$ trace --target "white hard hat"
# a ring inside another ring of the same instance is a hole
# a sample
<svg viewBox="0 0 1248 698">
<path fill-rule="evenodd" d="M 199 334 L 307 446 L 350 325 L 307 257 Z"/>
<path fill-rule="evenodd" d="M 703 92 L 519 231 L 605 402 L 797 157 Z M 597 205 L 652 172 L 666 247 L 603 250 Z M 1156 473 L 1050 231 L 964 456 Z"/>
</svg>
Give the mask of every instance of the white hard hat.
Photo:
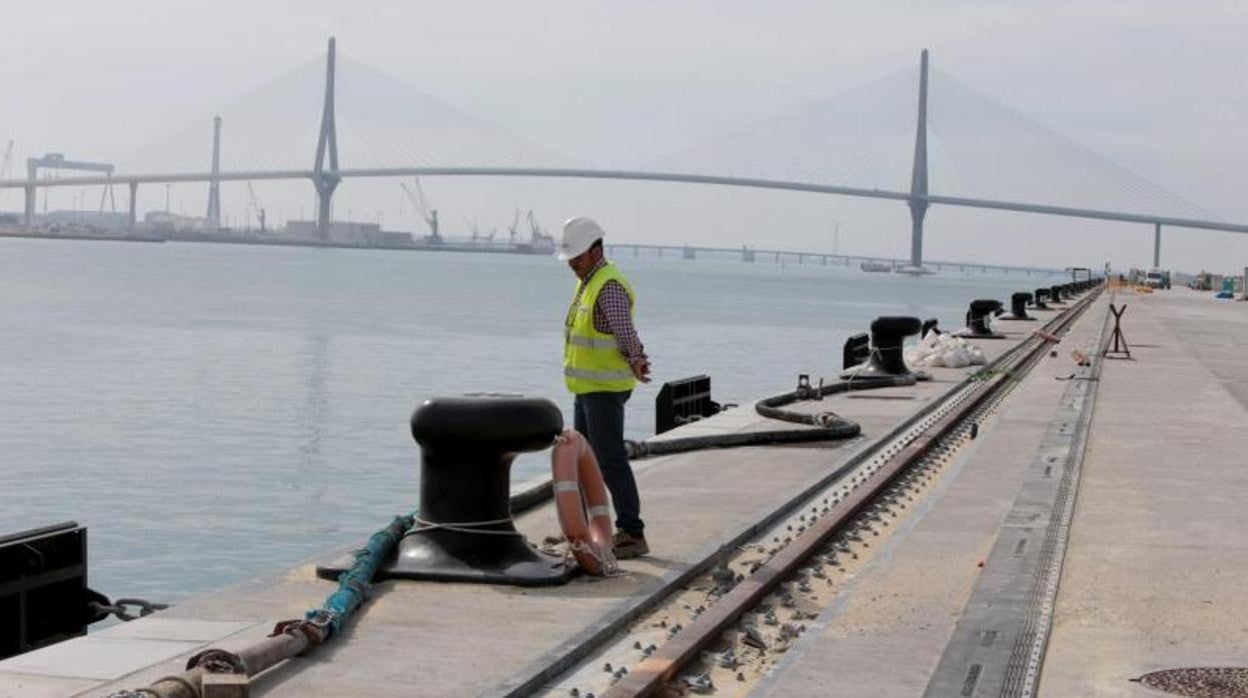
<svg viewBox="0 0 1248 698">
<path fill-rule="evenodd" d="M 587 217 L 574 217 L 565 222 L 562 229 L 562 238 L 557 250 L 557 258 L 564 261 L 574 258 L 586 252 L 595 242 L 604 238 L 605 233 L 597 222 Z"/>
</svg>

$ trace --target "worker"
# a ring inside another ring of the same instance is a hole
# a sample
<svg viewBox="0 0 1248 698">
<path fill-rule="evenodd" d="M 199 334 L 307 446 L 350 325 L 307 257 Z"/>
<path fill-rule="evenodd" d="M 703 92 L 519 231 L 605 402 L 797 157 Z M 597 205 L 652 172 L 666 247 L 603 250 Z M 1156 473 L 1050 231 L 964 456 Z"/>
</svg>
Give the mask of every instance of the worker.
<svg viewBox="0 0 1248 698">
<path fill-rule="evenodd" d="M 631 317 L 635 298 L 631 287 L 615 266 L 606 260 L 603 247 L 604 230 L 594 220 L 579 216 L 564 223 L 557 257 L 569 266 L 579 280 L 565 322 L 564 372 L 566 385 L 574 397 L 574 428 L 588 439 L 600 467 L 616 512 L 614 548 L 616 559 L 629 559 L 649 553 L 640 512 L 640 497 L 624 444 L 625 405 L 638 381 L 649 382 L 650 364 Z"/>
</svg>

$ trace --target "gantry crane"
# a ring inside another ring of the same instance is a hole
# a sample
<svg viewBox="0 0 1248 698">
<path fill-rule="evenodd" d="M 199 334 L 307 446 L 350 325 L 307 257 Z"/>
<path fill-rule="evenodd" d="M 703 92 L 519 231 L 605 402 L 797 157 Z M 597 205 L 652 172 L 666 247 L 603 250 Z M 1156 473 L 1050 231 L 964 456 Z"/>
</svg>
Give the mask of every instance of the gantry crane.
<svg viewBox="0 0 1248 698">
<path fill-rule="evenodd" d="M 32 184 L 27 189 L 25 212 L 26 224 L 29 225 L 34 212 L 34 191 L 33 184 L 38 177 L 38 169 L 73 170 L 105 173 L 106 177 L 111 177 L 115 168 L 113 164 L 67 160 L 62 153 L 49 153 L 40 158 L 32 157 L 27 159 L 27 169 L 28 181 Z M 111 183 L 106 184 L 101 197 L 99 211 L 103 212 L 105 199 L 111 201 L 114 211 L 116 206 Z M 45 191 L 45 209 L 46 207 L 46 189 Z"/>
</svg>

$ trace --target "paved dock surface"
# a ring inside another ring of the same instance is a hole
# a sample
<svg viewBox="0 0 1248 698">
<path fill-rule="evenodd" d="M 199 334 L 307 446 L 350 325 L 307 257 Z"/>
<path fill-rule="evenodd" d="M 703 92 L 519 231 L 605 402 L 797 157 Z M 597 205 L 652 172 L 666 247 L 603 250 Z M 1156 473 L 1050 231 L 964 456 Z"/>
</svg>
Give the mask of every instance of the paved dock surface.
<svg viewBox="0 0 1248 698">
<path fill-rule="evenodd" d="M 1044 357 L 1009 397 L 999 414 L 981 425 L 980 436 L 944 474 L 934 493 L 846 587 L 838 600 L 812 624 L 813 632 L 792 648 L 773 676 L 757 691 L 764 695 L 923 696 L 943 655 L 1002 526 L 1069 383 L 1054 379 L 1072 374 L 1071 349 L 1094 353 L 1106 308 L 1103 296 L 1079 319 L 1060 346 L 1057 357 Z"/>
<path fill-rule="evenodd" d="M 1248 363 L 1239 357 L 1248 345 L 1248 306 L 1182 290 L 1120 298 L 1129 306 L 1123 325 L 1135 359 L 1103 361 L 1082 462 L 1081 477 L 1039 690 L 1043 696 L 1160 695 L 1128 680 L 1161 667 L 1246 665 L 1242 650 L 1248 635 L 1248 526 L 1245 413 L 1248 408 Z M 863 424 L 863 437 L 822 447 L 742 448 L 656 458 L 637 464 L 653 556 L 623 563 L 625 575 L 605 580 L 581 578 L 564 587 L 525 589 L 455 584 L 384 583 L 341 639 L 256 680 L 252 696 L 487 695 L 508 691 L 605 624 L 632 613 L 638 598 L 664 585 L 817 482 L 957 384 L 968 371 L 937 369 L 934 382 L 886 390 L 908 399 L 831 398 L 813 407 L 841 412 Z M 1104 295 L 1075 325 L 1055 358 L 1044 358 L 981 429 L 979 438 L 947 469 L 933 493 L 855 576 L 755 693 L 766 695 L 919 696 L 932 693 L 939 667 L 956 664 L 968 608 L 995 573 L 1003 538 L 1026 528 L 1011 518 L 1044 450 L 1050 447 L 1072 393 L 1070 349 L 1092 352 L 1101 336 L 1109 298 Z M 277 620 L 296 617 L 322 601 L 333 585 L 315 578 L 312 562 L 274 578 L 250 581 L 146 619 L 0 663 L 0 696 L 103 695 L 179 671 L 187 656 L 210 645 L 228 648 L 263 637 Z M 758 428 L 764 421 L 746 407 L 684 429 L 690 434 Z M 558 531 L 550 506 L 521 516 L 517 526 L 533 541 Z M 1011 340 L 980 343 L 992 357 L 1017 343 L 1035 324 L 1001 324 Z M 988 695 L 984 681 L 964 695 Z"/>
<path fill-rule="evenodd" d="M 1189 667 L 1248 667 L 1248 447 L 1248 303 L 1212 299 L 1211 294 L 1177 289 L 1141 297 L 1119 297 L 1128 307 L 1122 323 L 1134 360 L 1105 362 L 1049 648 L 1040 685 L 1042 696 L 1162 696 L 1128 680 L 1158 669 Z"/>
<path fill-rule="evenodd" d="M 1115 304 L 1129 306 L 1122 325 L 1134 358 L 1103 360 L 1048 642 L 1034 689 L 1042 696 L 1164 696 L 1131 680 L 1154 670 L 1187 667 L 1244 667 L 1248 632 L 1248 476 L 1248 433 L 1242 429 L 1248 408 L 1248 306 L 1181 289 L 1148 295 L 1118 295 Z M 1043 361 L 1014 393 L 993 424 L 986 424 L 978 441 L 949 472 L 940 495 L 852 583 L 841 600 L 816 621 L 818 630 L 796 646 L 757 693 L 764 695 L 980 696 L 1029 695 L 990 679 L 1007 671 L 1008 651 L 997 668 L 990 665 L 997 629 L 978 632 L 973 648 L 958 647 L 958 631 L 972 615 L 986 615 L 974 602 L 977 591 L 1009 591 L 992 553 L 1015 542 L 1025 527 L 1011 517 L 1055 426 L 1072 369 L 1066 351 L 1095 347 L 1109 298 L 1105 296 L 1074 328 L 1057 359 Z M 1003 636 L 1021 617 L 1016 599 L 998 594 L 996 626 Z M 960 665 L 943 681 L 940 671 L 969 656 L 989 657 L 989 661 Z"/>
</svg>

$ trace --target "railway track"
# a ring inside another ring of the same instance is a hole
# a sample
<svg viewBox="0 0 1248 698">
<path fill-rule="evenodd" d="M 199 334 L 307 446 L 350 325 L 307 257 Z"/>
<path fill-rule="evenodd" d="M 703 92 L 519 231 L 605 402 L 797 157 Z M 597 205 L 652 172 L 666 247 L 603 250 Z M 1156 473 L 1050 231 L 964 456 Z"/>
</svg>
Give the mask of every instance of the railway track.
<svg viewBox="0 0 1248 698">
<path fill-rule="evenodd" d="M 660 590 L 627 625 L 582 647 L 575 657 L 564 657 L 561 675 L 543 684 L 538 694 L 584 698 L 622 698 L 657 694 L 744 694 L 759 683 L 844 587 L 846 582 L 941 481 L 940 477 L 1027 371 L 1048 351 L 1050 344 L 1033 334 L 955 388 L 942 401 L 879 440 L 876 447 L 859 456 L 842 474 L 780 515 L 759 523 L 755 537 L 725 551 L 692 573 L 675 589 Z M 1100 293 L 1093 288 L 1040 328 L 1047 333 L 1062 335 Z"/>
</svg>

